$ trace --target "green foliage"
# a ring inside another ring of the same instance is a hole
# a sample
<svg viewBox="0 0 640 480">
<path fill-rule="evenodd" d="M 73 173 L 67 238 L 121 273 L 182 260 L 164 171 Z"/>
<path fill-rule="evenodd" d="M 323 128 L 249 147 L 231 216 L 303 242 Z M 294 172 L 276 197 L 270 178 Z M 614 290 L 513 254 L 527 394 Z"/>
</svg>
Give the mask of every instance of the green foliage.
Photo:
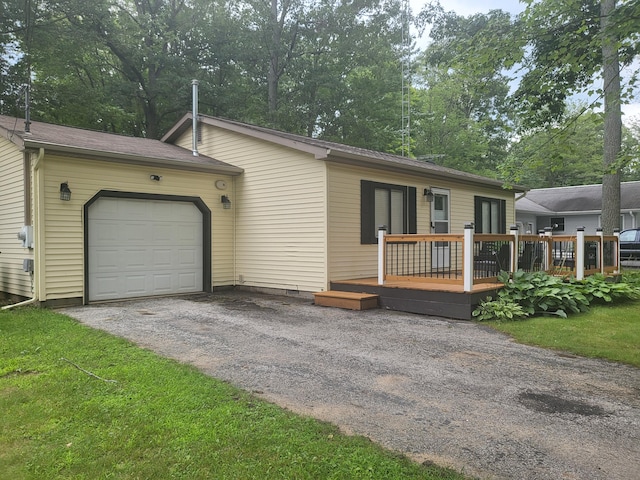
<svg viewBox="0 0 640 480">
<path fill-rule="evenodd" d="M 587 277 L 583 280 L 574 282 L 575 288 L 587 298 L 590 304 L 618 302 L 627 300 L 631 300 L 640 298 L 640 290 L 637 285 L 633 285 L 625 282 L 614 282 L 609 280 L 601 274 L 591 276 Z"/>
<path fill-rule="evenodd" d="M 278 479 L 399 478 L 433 480 L 462 480 L 462 475 L 435 466 L 425 467 L 397 454 L 385 450 L 363 437 L 343 435 L 332 425 L 296 415 L 197 371 L 99 331 L 84 327 L 65 316 L 42 309 L 19 309 L 0 313 L 0 477 L 13 480 L 66 478 L 83 479 Z"/>
<path fill-rule="evenodd" d="M 533 188 L 542 188 L 575 185 L 597 184 L 601 182 L 604 171 L 602 166 L 603 146 L 603 133 L 602 116 L 594 112 L 583 111 L 582 107 L 576 106 L 571 108 L 562 121 L 563 125 L 572 124 L 568 128 L 560 125 L 531 131 L 523 134 L 511 148 L 508 157 L 500 166 L 501 177 L 509 183 L 521 184 Z"/>
<path fill-rule="evenodd" d="M 523 309 L 523 307 L 513 300 L 505 297 L 499 297 L 493 302 L 492 297 L 488 297 L 485 301 L 482 301 L 477 309 L 472 314 L 478 321 L 487 321 L 491 320 L 500 321 L 507 321 L 524 319 L 530 315 Z"/>
<path fill-rule="evenodd" d="M 565 318 L 570 314 L 588 311 L 591 304 L 619 302 L 627 300 L 640 298 L 640 289 L 636 286 L 623 282 L 615 283 L 602 275 L 592 275 L 581 281 L 552 276 L 544 272 L 525 272 L 520 270 L 513 273 L 512 279 L 508 272 L 501 272 L 498 278 L 505 285 L 498 293 L 498 298 L 494 300 L 489 299 L 481 304 L 472 314 L 479 320 L 503 320 L 510 319 L 517 320 L 536 315 L 553 315 Z M 524 315 L 516 315 L 520 310 Z"/>
<path fill-rule="evenodd" d="M 510 110 L 507 106 L 508 87 L 509 80 L 503 72 L 510 60 L 504 56 L 508 50 L 505 46 L 512 28 L 510 14 L 498 10 L 466 17 L 429 5 L 423 10 L 422 18 L 433 23 L 430 35 L 433 41 L 418 58 L 421 66 L 415 78 L 420 87 L 412 97 L 412 120 L 411 131 L 415 144 L 412 151 L 417 156 L 431 157 L 436 164 L 495 178 L 498 164 L 504 159 L 509 141 L 510 129 Z"/>
</svg>

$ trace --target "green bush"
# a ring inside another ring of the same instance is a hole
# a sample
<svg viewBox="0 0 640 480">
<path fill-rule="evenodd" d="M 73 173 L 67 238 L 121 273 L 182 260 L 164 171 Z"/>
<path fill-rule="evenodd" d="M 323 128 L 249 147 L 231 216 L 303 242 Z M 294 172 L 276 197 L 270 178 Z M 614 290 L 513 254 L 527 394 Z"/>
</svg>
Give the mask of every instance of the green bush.
<svg viewBox="0 0 640 480">
<path fill-rule="evenodd" d="M 633 284 L 622 282 L 614 283 L 602 275 L 593 275 L 581 281 L 571 278 L 556 277 L 543 272 L 525 272 L 520 270 L 513 273 L 512 277 L 506 272 L 502 272 L 497 278 L 505 285 L 498 293 L 496 300 L 488 299 L 484 302 L 473 312 L 473 316 L 479 320 L 517 320 L 536 315 L 554 315 L 564 318 L 569 314 L 587 311 L 590 305 L 594 303 L 607 303 L 631 299 L 640 298 L 640 282 Z"/>
<path fill-rule="evenodd" d="M 496 321 L 509 320 L 517 320 L 525 318 L 529 316 L 520 305 L 511 299 L 499 297 L 493 302 L 492 297 L 488 297 L 486 301 L 482 301 L 477 309 L 472 313 L 479 321 L 498 320 Z"/>
<path fill-rule="evenodd" d="M 590 276 L 581 281 L 574 283 L 575 288 L 583 294 L 588 299 L 590 304 L 597 303 L 606 303 L 622 301 L 632 299 L 640 298 L 640 290 L 638 286 L 625 282 L 620 282 L 614 283 L 601 274 Z"/>
</svg>

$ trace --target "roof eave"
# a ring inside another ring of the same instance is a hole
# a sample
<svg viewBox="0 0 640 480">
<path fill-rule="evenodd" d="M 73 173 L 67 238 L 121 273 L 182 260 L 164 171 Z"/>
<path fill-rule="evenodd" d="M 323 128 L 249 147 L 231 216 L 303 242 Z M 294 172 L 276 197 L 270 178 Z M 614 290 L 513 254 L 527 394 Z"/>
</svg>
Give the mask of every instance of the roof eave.
<svg viewBox="0 0 640 480">
<path fill-rule="evenodd" d="M 519 193 L 527 191 L 524 187 L 518 186 L 505 187 L 504 183 L 497 180 L 481 177 L 471 177 L 453 172 L 446 172 L 435 170 L 431 170 L 422 166 L 404 165 L 386 160 L 344 152 L 337 152 L 329 151 L 329 157 L 327 160 L 355 165 L 365 167 L 373 167 L 386 170 L 392 172 L 403 172 L 413 174 L 417 173 L 428 177 L 450 180 L 470 185 L 504 189 Z"/>
<path fill-rule="evenodd" d="M 154 157 L 103 151 L 71 146 L 54 144 L 45 142 L 31 141 L 26 140 L 23 147 L 36 149 L 43 148 L 48 151 L 61 153 L 76 157 L 87 157 L 109 162 L 148 166 L 163 167 L 189 171 L 208 173 L 217 173 L 235 176 L 242 174 L 244 170 L 238 167 L 227 165 L 209 165 L 189 163 L 163 158 Z"/>
</svg>

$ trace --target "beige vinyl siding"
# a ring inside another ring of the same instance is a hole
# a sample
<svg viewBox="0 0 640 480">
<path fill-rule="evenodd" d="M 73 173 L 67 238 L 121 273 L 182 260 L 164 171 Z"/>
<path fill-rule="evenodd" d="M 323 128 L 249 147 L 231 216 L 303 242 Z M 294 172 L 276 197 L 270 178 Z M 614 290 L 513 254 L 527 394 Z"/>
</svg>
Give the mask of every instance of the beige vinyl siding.
<svg viewBox="0 0 640 480">
<path fill-rule="evenodd" d="M 23 270 L 23 259 L 33 259 L 33 250 L 23 247 L 17 236 L 25 222 L 24 181 L 24 155 L 13 143 L 0 138 L 0 291 L 25 297 L 32 297 L 32 276 Z"/>
<path fill-rule="evenodd" d="M 123 164 L 47 155 L 44 160 L 43 170 L 46 179 L 44 188 L 45 222 L 44 234 L 46 249 L 45 291 L 41 300 L 82 297 L 84 293 L 84 240 L 83 205 L 101 190 L 201 197 L 211 211 L 212 235 L 212 286 L 229 285 L 233 279 L 233 219 L 228 210 L 223 210 L 219 196 L 214 191 L 214 182 L 219 179 L 231 184 L 231 178 L 224 175 L 188 172 L 170 169 L 127 165 Z M 60 182 L 68 181 L 72 194 L 71 201 L 60 201 L 59 196 Z M 162 176 L 161 182 L 157 182 L 150 179 L 151 173 Z M 226 192 L 233 199 L 232 192 Z"/>
<path fill-rule="evenodd" d="M 338 280 L 373 277 L 377 276 L 377 245 L 360 245 L 360 181 L 362 180 L 417 187 L 417 233 L 422 234 L 430 233 L 430 213 L 431 205 L 424 199 L 423 192 L 424 188 L 436 188 L 449 190 L 450 198 L 450 232 L 461 234 L 464 229 L 464 223 L 474 222 L 474 196 L 478 195 L 507 200 L 507 224 L 514 222 L 514 196 L 512 192 L 463 184 L 451 181 L 413 175 L 397 174 L 390 172 L 345 165 L 332 162 L 328 164 L 329 254 L 329 280 Z"/>
<path fill-rule="evenodd" d="M 326 289 L 326 241 L 325 164 L 311 155 L 203 124 L 203 141 L 198 147 L 202 153 L 244 169 L 244 173 L 235 179 L 236 200 L 231 208 L 236 216 L 236 280 L 239 285 L 305 291 L 317 291 Z M 190 131 L 183 135 L 178 144 L 185 146 L 191 141 Z"/>
</svg>

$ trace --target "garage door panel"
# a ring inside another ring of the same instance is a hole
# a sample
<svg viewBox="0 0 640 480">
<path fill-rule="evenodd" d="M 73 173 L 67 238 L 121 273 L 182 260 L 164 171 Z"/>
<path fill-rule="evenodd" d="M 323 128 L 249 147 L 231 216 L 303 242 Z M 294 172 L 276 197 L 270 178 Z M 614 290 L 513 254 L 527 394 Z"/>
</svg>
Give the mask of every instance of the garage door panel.
<svg viewBox="0 0 640 480">
<path fill-rule="evenodd" d="M 122 270 L 145 269 L 149 262 L 149 252 L 142 248 L 123 248 L 120 252 L 119 261 L 119 265 Z"/>
<path fill-rule="evenodd" d="M 89 300 L 103 300 L 175 293 L 201 292 L 203 284 L 203 215 L 192 203 L 184 202 L 102 197 L 89 207 L 88 224 Z"/>
<path fill-rule="evenodd" d="M 109 299 L 118 298 L 119 293 L 120 279 L 120 275 L 108 276 L 103 276 L 97 279 L 95 288 L 99 293 L 94 300 L 105 300 Z"/>
<path fill-rule="evenodd" d="M 201 226 L 200 227 L 190 224 L 188 225 L 182 225 L 180 229 L 176 233 L 180 242 L 187 242 L 192 243 L 201 235 L 202 231 Z"/>
<path fill-rule="evenodd" d="M 179 261 L 179 267 L 194 267 L 202 262 L 202 258 L 199 258 L 199 252 L 195 250 L 191 249 L 181 249 L 178 253 L 177 257 Z"/>
<path fill-rule="evenodd" d="M 170 244 L 174 242 L 176 236 L 174 232 L 179 226 L 168 223 L 166 224 L 157 224 L 153 226 L 153 237 L 156 243 L 163 243 Z"/>
<path fill-rule="evenodd" d="M 158 268 L 171 268 L 173 265 L 173 250 L 169 249 L 155 249 L 153 252 L 153 265 Z"/>
<path fill-rule="evenodd" d="M 103 248 L 99 249 L 94 249 L 90 257 L 89 261 L 96 266 L 96 268 L 103 272 L 116 271 L 120 268 L 119 253 L 117 249 L 108 249 Z"/>
<path fill-rule="evenodd" d="M 113 241 L 118 239 L 120 235 L 118 231 L 121 226 L 116 222 L 103 221 L 100 223 L 92 224 L 89 232 L 90 245 L 110 245 Z"/>
<path fill-rule="evenodd" d="M 129 274 L 124 276 L 124 286 L 123 297 L 130 296 L 145 296 L 148 289 L 146 279 L 146 275 L 134 274 Z"/>
<path fill-rule="evenodd" d="M 191 289 L 195 288 L 198 278 L 192 273 L 186 273 L 182 274 L 179 274 L 178 279 L 179 283 L 178 284 L 178 288 L 182 291 L 188 291 Z"/>
<path fill-rule="evenodd" d="M 172 293 L 174 289 L 172 281 L 173 281 L 173 277 L 169 272 L 164 274 L 155 274 L 151 276 L 150 280 L 153 285 L 153 289 L 160 294 L 165 293 Z"/>
</svg>

